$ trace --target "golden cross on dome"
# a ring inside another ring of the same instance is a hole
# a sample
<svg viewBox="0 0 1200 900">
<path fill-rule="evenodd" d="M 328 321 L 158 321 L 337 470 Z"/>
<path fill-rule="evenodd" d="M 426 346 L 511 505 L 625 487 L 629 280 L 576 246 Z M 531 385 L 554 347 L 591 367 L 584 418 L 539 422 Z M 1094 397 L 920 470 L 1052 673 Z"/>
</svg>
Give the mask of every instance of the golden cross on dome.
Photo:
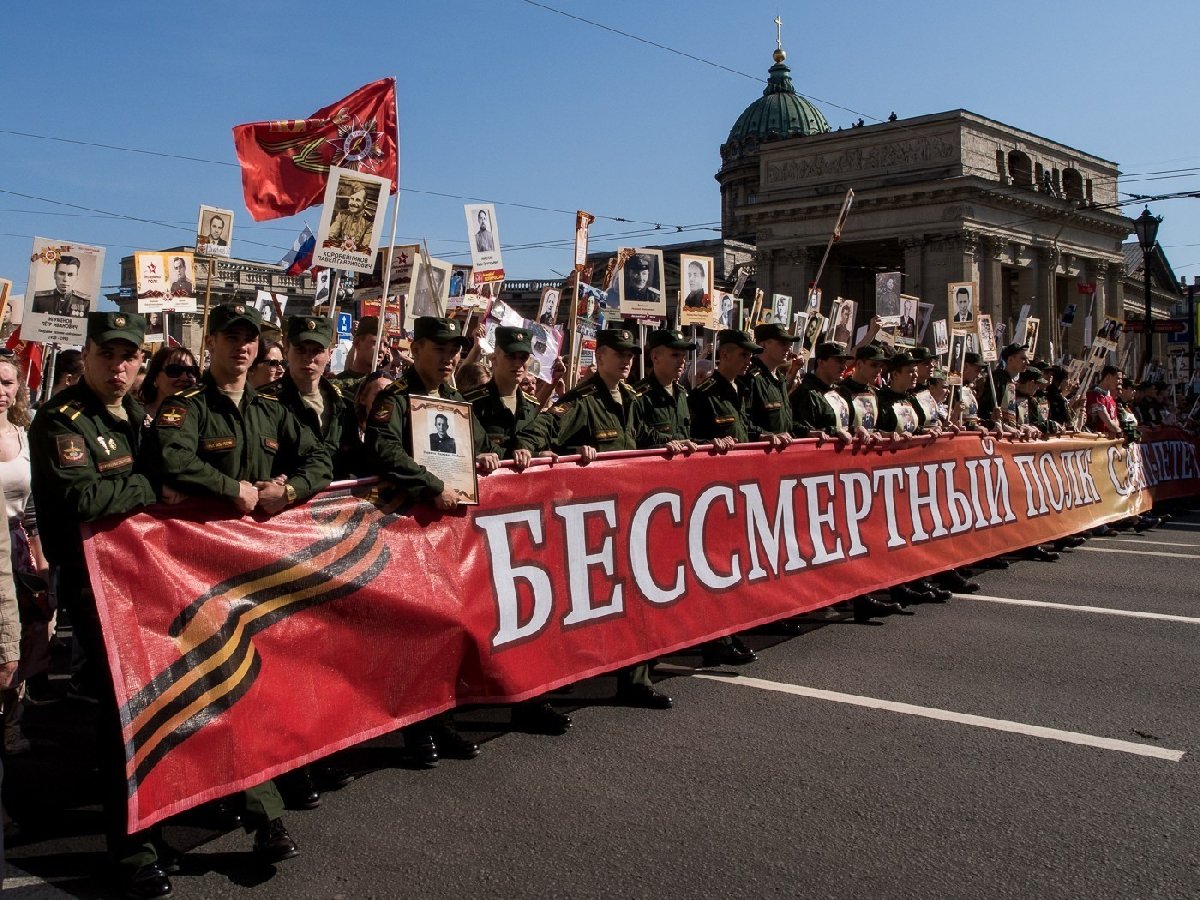
<svg viewBox="0 0 1200 900">
<path fill-rule="evenodd" d="M 782 49 L 781 37 L 782 21 L 778 14 L 774 20 L 774 23 L 777 27 L 777 49 Z"/>
</svg>

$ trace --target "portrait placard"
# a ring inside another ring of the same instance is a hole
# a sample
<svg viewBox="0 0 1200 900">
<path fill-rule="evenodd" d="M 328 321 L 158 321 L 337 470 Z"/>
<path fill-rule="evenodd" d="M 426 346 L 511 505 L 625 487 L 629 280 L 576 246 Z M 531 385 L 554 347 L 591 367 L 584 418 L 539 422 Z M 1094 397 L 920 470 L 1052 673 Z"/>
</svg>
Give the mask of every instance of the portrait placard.
<svg viewBox="0 0 1200 900">
<path fill-rule="evenodd" d="M 969 348 L 968 340 L 970 336 L 968 332 L 958 331 L 951 336 L 950 355 L 948 368 L 949 372 L 947 382 L 951 385 L 961 385 L 962 377 L 965 355 Z"/>
<path fill-rule="evenodd" d="M 478 505 L 478 489 L 472 433 L 470 404 L 431 396 L 411 395 L 409 399 L 412 459 L 444 483 L 445 489 L 454 493 L 461 505 Z"/>
<path fill-rule="evenodd" d="M 1030 316 L 1025 321 L 1025 333 L 1021 342 L 1031 356 L 1036 355 L 1037 341 L 1040 329 L 1040 318 Z"/>
<path fill-rule="evenodd" d="M 898 316 L 900 311 L 901 275 L 900 271 L 879 273 L 876 276 L 876 315 L 883 317 Z"/>
<path fill-rule="evenodd" d="M 805 350 L 803 337 L 807 334 L 807 330 L 810 313 L 802 310 L 793 314 L 791 322 L 791 333 L 803 336 L 798 348 L 803 353 Z"/>
<path fill-rule="evenodd" d="M 234 211 L 204 205 L 200 205 L 196 234 L 196 253 L 211 257 L 229 258 L 232 238 Z"/>
<path fill-rule="evenodd" d="M 953 330 L 973 330 L 979 312 L 977 304 L 977 282 L 954 282 L 947 285 L 948 318 Z"/>
<path fill-rule="evenodd" d="M 986 363 L 993 363 L 998 361 L 998 352 L 996 335 L 990 314 L 981 313 L 977 314 L 978 338 L 980 348 L 981 360 Z"/>
<path fill-rule="evenodd" d="M 134 255 L 137 309 L 138 313 L 161 312 L 197 312 L 197 304 L 194 277 L 194 255 L 189 252 L 158 253 L 137 251 Z"/>
<path fill-rule="evenodd" d="M 577 270 L 582 270 L 587 264 L 588 232 L 591 223 L 595 222 L 595 217 L 584 211 L 578 210 L 576 218 L 574 253 L 574 265 Z"/>
<path fill-rule="evenodd" d="M 924 343 L 925 338 L 932 315 L 934 305 L 930 303 L 921 302 L 917 304 L 919 309 L 918 320 L 917 343 Z"/>
<path fill-rule="evenodd" d="M 820 310 L 823 294 L 821 288 L 812 288 L 807 292 L 808 311 L 812 312 Z"/>
<path fill-rule="evenodd" d="M 812 353 L 819 342 L 824 327 L 825 317 L 818 312 L 809 312 L 804 330 L 801 334 L 801 348 L 808 353 Z"/>
<path fill-rule="evenodd" d="M 682 325 L 694 325 L 709 326 L 713 317 L 713 298 L 714 290 L 713 259 L 708 257 L 680 254 L 680 269 L 682 301 L 680 309 L 680 321 Z"/>
<path fill-rule="evenodd" d="M 496 281 L 505 279 L 501 253 L 497 219 L 494 204 L 466 204 L 464 208 L 468 234 L 468 239 L 476 283 Z"/>
<path fill-rule="evenodd" d="M 256 293 L 255 299 L 251 304 L 259 313 L 265 326 L 273 327 L 281 330 L 289 299 L 286 294 L 274 294 L 265 290 L 259 289 Z"/>
<path fill-rule="evenodd" d="M 915 347 L 917 334 L 917 317 L 919 313 L 919 299 L 914 296 L 901 294 L 899 299 L 900 313 L 895 334 L 897 346 Z"/>
<path fill-rule="evenodd" d="M 636 248 L 617 273 L 619 310 L 623 316 L 632 317 L 644 316 L 666 318 L 667 308 L 664 284 L 664 271 L 662 250 Z"/>
<path fill-rule="evenodd" d="M 793 299 L 789 294 L 773 293 L 771 304 L 765 304 L 760 314 L 759 324 L 776 323 L 786 328 L 790 319 Z"/>
<path fill-rule="evenodd" d="M 423 254 L 419 254 L 413 263 L 410 283 L 405 306 L 405 328 L 411 330 L 417 317 L 424 316 L 444 317 L 446 313 L 450 277 L 453 266 L 449 262 L 433 258 L 423 259 Z"/>
<path fill-rule="evenodd" d="M 940 319 L 933 322 L 934 349 L 935 355 L 941 357 L 947 354 L 949 347 L 947 321 L 946 319 Z"/>
<path fill-rule="evenodd" d="M 164 320 L 165 313 L 158 311 L 149 311 L 145 313 L 146 323 L 146 329 L 144 337 L 144 344 L 162 343 L 165 339 Z"/>
<path fill-rule="evenodd" d="M 542 289 L 539 301 L 539 308 L 537 318 L 537 323 L 544 326 L 552 326 L 557 319 L 561 298 L 561 288 L 555 287 L 547 287 Z"/>
<path fill-rule="evenodd" d="M 705 327 L 715 330 L 729 329 L 734 328 L 735 314 L 738 303 L 737 299 L 733 293 L 714 290 L 712 302 L 712 317 L 709 323 L 704 323 Z"/>
<path fill-rule="evenodd" d="M 317 234 L 313 265 L 369 274 L 373 271 L 382 233 L 384 217 L 391 184 L 389 179 L 331 165 L 324 196 L 322 214 Z"/>
<path fill-rule="evenodd" d="M 22 319 L 22 340 L 81 346 L 86 338 L 86 317 L 100 296 L 101 277 L 105 252 L 103 248 L 35 237 Z"/>
<path fill-rule="evenodd" d="M 845 344 L 848 348 L 852 343 L 858 303 L 853 300 L 839 297 L 834 302 L 829 321 L 828 334 L 830 340 Z"/>
</svg>

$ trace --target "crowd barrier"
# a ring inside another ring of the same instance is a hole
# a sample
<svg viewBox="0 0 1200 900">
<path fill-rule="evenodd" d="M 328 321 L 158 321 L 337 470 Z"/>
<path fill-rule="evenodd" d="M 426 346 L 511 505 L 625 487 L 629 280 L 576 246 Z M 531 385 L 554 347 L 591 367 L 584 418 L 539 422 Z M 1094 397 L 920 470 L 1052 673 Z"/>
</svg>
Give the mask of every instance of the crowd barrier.
<svg viewBox="0 0 1200 900">
<path fill-rule="evenodd" d="M 515 702 L 600 673 L 865 593 L 1135 515 L 1162 499 L 1200 493 L 1196 442 L 1181 430 L 1160 428 L 1141 446 L 1082 436 L 1021 443 L 971 435 L 870 447 L 803 440 L 779 452 L 748 444 L 726 454 L 668 458 L 658 452 L 608 454 L 583 467 L 567 460 L 480 478 L 481 505 L 442 515 L 425 506 L 395 507 L 379 483 L 344 484 L 269 520 L 231 517 L 227 509 L 197 500 L 85 527 L 85 546 L 121 711 L 126 744 L 130 828 L 135 829 L 460 704 Z"/>
</svg>

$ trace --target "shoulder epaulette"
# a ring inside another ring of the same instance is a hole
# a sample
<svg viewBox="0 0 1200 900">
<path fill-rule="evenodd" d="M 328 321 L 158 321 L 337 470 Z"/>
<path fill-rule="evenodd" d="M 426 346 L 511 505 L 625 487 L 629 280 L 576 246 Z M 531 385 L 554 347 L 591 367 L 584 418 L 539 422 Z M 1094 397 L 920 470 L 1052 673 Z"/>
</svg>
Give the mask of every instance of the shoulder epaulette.
<svg viewBox="0 0 1200 900">
<path fill-rule="evenodd" d="M 256 390 L 261 396 L 269 396 L 276 399 L 279 392 L 282 386 L 282 380 L 278 379 L 267 384 Z"/>
<path fill-rule="evenodd" d="M 184 398 L 190 398 L 200 394 L 204 391 L 202 387 L 194 387 L 194 388 L 182 391 L 179 392 L 172 396 Z"/>
<path fill-rule="evenodd" d="M 540 405 L 540 401 L 533 395 L 524 391 L 520 391 L 521 395 L 530 403 L 536 406 Z"/>
<path fill-rule="evenodd" d="M 715 383 L 714 378 L 710 376 L 698 384 L 694 389 L 695 392 L 705 391 L 711 388 Z"/>
<path fill-rule="evenodd" d="M 474 388 L 463 394 L 464 400 L 473 403 L 487 394 L 487 388 L 485 384 L 484 386 Z"/>
<path fill-rule="evenodd" d="M 71 420 L 77 418 L 84 410 L 84 405 L 78 400 L 72 400 L 63 404 L 57 408 L 56 412 L 66 415 Z"/>
<path fill-rule="evenodd" d="M 755 378 L 760 377 L 764 373 L 765 369 L 759 366 L 754 366 L 747 373 L 748 377 Z"/>
<path fill-rule="evenodd" d="M 633 394 L 638 395 L 639 391 L 631 385 L 623 381 L 618 383 L 621 388 Z"/>
<path fill-rule="evenodd" d="M 326 380 L 326 382 L 333 391 L 338 398 L 342 398 L 343 396 L 342 388 L 335 382 L 331 380 Z"/>
</svg>

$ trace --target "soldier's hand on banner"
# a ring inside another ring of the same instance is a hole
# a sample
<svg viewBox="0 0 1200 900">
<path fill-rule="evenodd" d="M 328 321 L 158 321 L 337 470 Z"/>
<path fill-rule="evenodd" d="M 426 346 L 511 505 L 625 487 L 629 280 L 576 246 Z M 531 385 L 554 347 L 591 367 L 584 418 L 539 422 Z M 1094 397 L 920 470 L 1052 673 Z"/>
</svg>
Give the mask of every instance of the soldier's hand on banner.
<svg viewBox="0 0 1200 900">
<path fill-rule="evenodd" d="M 497 470 L 500 464 L 499 456 L 495 453 L 481 453 L 476 456 L 476 464 L 481 473 L 486 475 Z"/>
<path fill-rule="evenodd" d="M 161 489 L 161 500 L 164 504 L 173 505 L 180 503 L 187 499 L 187 495 L 164 484 Z"/>
<path fill-rule="evenodd" d="M 522 448 L 514 451 L 513 458 L 514 465 L 513 468 L 517 471 L 522 471 L 529 466 L 532 460 L 532 455 L 529 450 Z"/>
<path fill-rule="evenodd" d="M 257 506 L 268 515 L 275 515 L 288 506 L 288 500 L 284 485 L 275 480 L 270 481 L 261 481 L 256 484 L 258 492 L 258 501 Z"/>
<path fill-rule="evenodd" d="M 458 504 L 458 496 L 456 492 L 450 489 L 445 489 L 434 499 L 434 504 L 437 509 L 445 511 L 451 510 L 456 508 Z"/>
<path fill-rule="evenodd" d="M 596 449 L 589 445 L 584 445 L 580 447 L 578 465 L 586 465 L 596 459 L 597 453 Z"/>
<path fill-rule="evenodd" d="M 772 448 L 781 450 L 786 447 L 791 443 L 792 439 L 791 435 L 785 432 L 780 432 L 767 436 Z"/>
<path fill-rule="evenodd" d="M 239 496 L 234 502 L 235 507 L 243 514 L 248 514 L 252 512 L 258 504 L 259 498 L 259 492 L 255 485 L 245 481 L 239 482 Z"/>
</svg>

